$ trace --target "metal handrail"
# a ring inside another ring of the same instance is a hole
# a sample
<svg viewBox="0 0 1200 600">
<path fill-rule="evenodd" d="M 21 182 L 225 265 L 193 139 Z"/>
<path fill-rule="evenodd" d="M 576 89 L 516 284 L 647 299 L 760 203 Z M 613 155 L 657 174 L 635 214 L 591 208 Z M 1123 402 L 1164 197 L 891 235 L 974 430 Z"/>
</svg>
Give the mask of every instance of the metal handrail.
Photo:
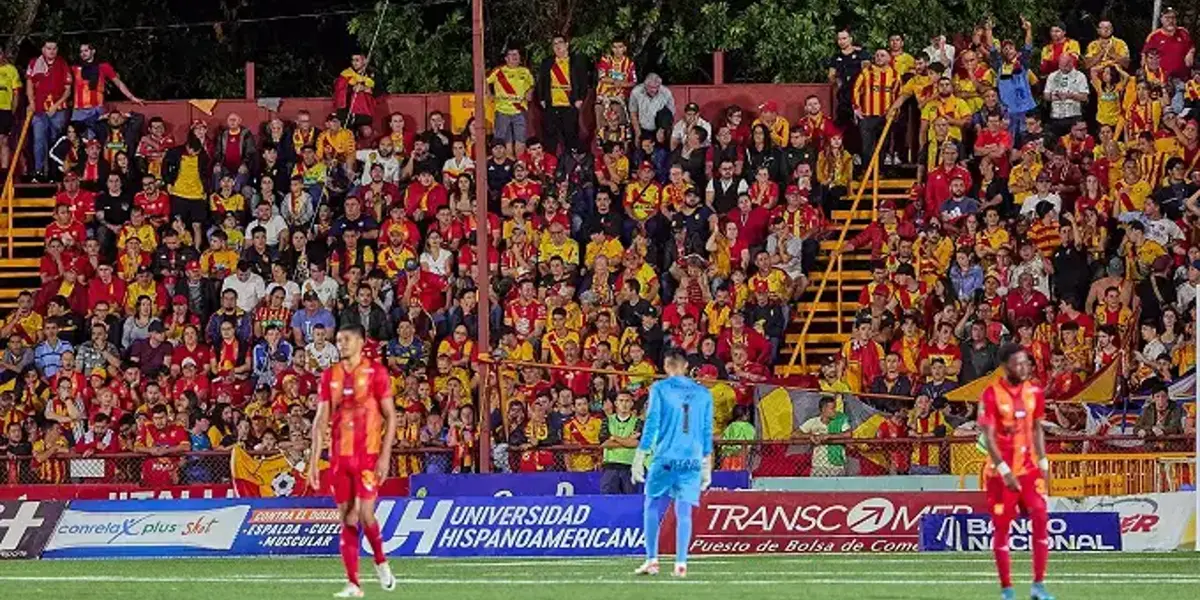
<svg viewBox="0 0 1200 600">
<path fill-rule="evenodd" d="M 7 258 L 13 258 L 14 254 L 13 230 L 15 225 L 14 212 L 15 184 L 16 163 L 23 154 L 24 148 L 33 117 L 33 110 L 27 110 L 16 146 L 12 153 L 12 157 L 3 188 L 3 196 L 0 200 L 6 205 L 7 221 L 6 235 Z"/>
<path fill-rule="evenodd" d="M 849 232 L 849 228 L 860 203 L 866 191 L 868 183 L 874 180 L 874 186 L 875 204 L 878 205 L 878 180 L 879 158 L 895 117 L 893 115 L 888 118 L 885 124 L 865 173 L 856 192 L 849 212 L 840 232 L 833 252 L 839 254 Z M 798 358 L 802 358 L 802 366 L 807 367 L 807 355 L 802 351 L 804 344 L 804 339 L 808 332 L 814 319 L 817 306 L 829 282 L 834 266 L 840 264 L 838 260 L 830 259 L 828 263 L 801 330 L 798 340 L 793 348 L 788 364 L 789 368 L 794 367 Z M 877 208 L 873 210 L 873 215 L 877 213 Z"/>
</svg>

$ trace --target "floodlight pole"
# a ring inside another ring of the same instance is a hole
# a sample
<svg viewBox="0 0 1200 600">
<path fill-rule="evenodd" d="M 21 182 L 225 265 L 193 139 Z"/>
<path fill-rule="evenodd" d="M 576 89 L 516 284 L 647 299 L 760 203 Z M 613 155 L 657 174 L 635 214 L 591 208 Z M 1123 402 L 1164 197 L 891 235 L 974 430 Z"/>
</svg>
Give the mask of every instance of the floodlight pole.
<svg viewBox="0 0 1200 600">
<path fill-rule="evenodd" d="M 477 355 L 490 354 L 490 298 L 491 286 L 489 266 L 490 241 L 488 226 L 487 145 L 486 122 L 483 0 L 472 0 L 472 30 L 473 46 L 472 50 L 474 87 L 474 137 L 476 232 L 476 256 L 475 275 L 478 304 L 478 337 L 476 347 Z M 488 396 L 489 376 L 492 370 L 489 363 L 476 362 L 481 368 L 478 377 L 478 405 L 480 464 L 481 472 L 491 472 L 490 410 Z"/>
</svg>

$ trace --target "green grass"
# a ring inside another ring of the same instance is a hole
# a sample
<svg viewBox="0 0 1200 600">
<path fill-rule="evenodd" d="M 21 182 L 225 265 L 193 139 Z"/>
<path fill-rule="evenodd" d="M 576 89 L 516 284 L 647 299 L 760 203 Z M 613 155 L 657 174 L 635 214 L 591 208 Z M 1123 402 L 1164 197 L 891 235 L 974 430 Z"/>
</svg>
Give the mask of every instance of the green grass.
<svg viewBox="0 0 1200 600">
<path fill-rule="evenodd" d="M 689 578 L 679 582 L 666 574 L 671 565 L 669 556 L 663 563 L 664 574 L 653 578 L 635 578 L 629 574 L 639 561 L 633 558 L 565 560 L 456 560 L 434 559 L 392 560 L 401 587 L 392 595 L 378 589 L 369 560 L 362 559 L 362 579 L 367 597 L 433 600 L 487 599 L 522 600 L 613 600 L 619 598 L 678 600 L 786 599 L 873 600 L 999 598 L 998 588 L 989 554 L 764 556 L 699 558 L 689 562 Z M 285 600 L 328 598 L 342 587 L 341 563 L 335 558 L 259 559 L 184 559 L 109 561 L 0 561 L 0 589 L 4 598 L 34 598 L 52 600 L 135 598 L 141 600 L 203 598 Z M 1060 554 L 1051 556 L 1049 587 L 1060 599 L 1108 597 L 1126 600 L 1178 600 L 1193 596 L 1200 587 L 1200 554 L 1176 553 L 1172 554 Z M 1027 598 L 1029 578 L 1028 553 L 1013 556 L 1018 598 Z"/>
</svg>

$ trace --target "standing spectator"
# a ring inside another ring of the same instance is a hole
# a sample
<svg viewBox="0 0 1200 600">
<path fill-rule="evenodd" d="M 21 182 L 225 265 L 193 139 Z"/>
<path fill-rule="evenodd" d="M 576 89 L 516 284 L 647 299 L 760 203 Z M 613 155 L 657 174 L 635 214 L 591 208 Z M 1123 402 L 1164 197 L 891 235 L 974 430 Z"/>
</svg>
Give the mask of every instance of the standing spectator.
<svg viewBox="0 0 1200 600">
<path fill-rule="evenodd" d="M 1171 106 L 1175 113 L 1181 112 L 1183 103 L 1183 83 L 1189 76 L 1189 67 L 1193 66 L 1195 61 L 1195 48 L 1188 29 L 1177 26 L 1177 14 L 1174 8 L 1168 7 L 1161 12 L 1160 21 L 1162 26 L 1151 33 L 1147 38 L 1142 50 L 1144 54 L 1153 49 L 1158 51 L 1161 68 L 1168 79 L 1165 83 L 1164 96 L 1170 99 Z"/>
<path fill-rule="evenodd" d="M 504 64 L 494 69 L 488 76 L 485 91 L 495 102 L 495 115 L 494 136 L 496 140 L 503 142 L 509 155 L 518 156 L 524 151 L 527 137 L 527 115 L 534 85 L 533 77 L 529 69 L 522 65 L 520 50 L 516 48 L 508 48 L 505 53 Z"/>
<path fill-rule="evenodd" d="M 819 414 L 805 421 L 798 429 L 798 433 L 803 434 L 813 444 L 812 455 L 811 477 L 832 477 L 844 475 L 845 466 L 845 446 L 825 443 L 831 437 L 837 437 L 849 430 L 849 423 L 844 414 L 837 411 L 837 399 L 832 396 L 823 396 L 819 402 Z"/>
<path fill-rule="evenodd" d="M 666 141 L 666 132 L 673 127 L 676 107 L 672 92 L 663 85 L 661 77 L 655 73 L 649 73 L 643 83 L 634 87 L 629 96 L 629 112 L 635 143 L 644 138 L 653 139 L 657 145 L 663 145 Z"/>
<path fill-rule="evenodd" d="M 1129 48 L 1125 41 L 1114 36 L 1114 27 L 1112 21 L 1104 20 L 1097 23 L 1097 30 L 1098 38 L 1088 43 L 1084 59 L 1085 68 L 1106 68 L 1114 65 L 1126 70 L 1130 63 L 1130 53 Z"/>
<path fill-rule="evenodd" d="M 142 106 L 145 102 L 132 93 L 109 63 L 96 60 L 96 50 L 92 43 L 85 43 L 80 44 L 79 52 L 80 64 L 71 67 L 74 92 L 71 122 L 82 125 L 84 134 L 88 138 L 101 137 L 97 127 L 100 117 L 104 115 L 104 108 L 106 86 L 110 82 L 131 101 Z"/>
<path fill-rule="evenodd" d="M 828 80 L 834 86 L 835 110 L 834 120 L 840 128 L 844 129 L 853 122 L 853 100 L 852 95 L 854 84 L 865 63 L 870 61 L 871 57 L 862 47 L 856 46 L 849 30 L 843 29 L 837 33 L 837 51 L 828 62 Z"/>
<path fill-rule="evenodd" d="M 537 96 L 544 112 L 544 142 L 548 152 L 557 153 L 560 144 L 571 149 L 579 143 L 578 127 L 579 111 L 588 91 L 588 76 L 586 64 L 577 56 L 571 54 L 567 39 L 562 36 L 556 36 L 551 40 L 553 55 L 545 59 L 541 65 L 536 80 Z"/>
<path fill-rule="evenodd" d="M 1079 43 L 1066 35 L 1065 26 L 1060 23 L 1055 23 L 1049 28 L 1050 43 L 1042 47 L 1041 52 L 1040 72 L 1048 77 L 1055 69 L 1061 68 L 1063 56 L 1069 56 L 1078 61 L 1081 54 Z"/>
<path fill-rule="evenodd" d="M 19 105 L 20 96 L 19 91 L 22 85 L 20 75 L 15 67 L 9 61 L 3 49 L 0 49 L 0 173 L 6 173 L 10 166 L 11 154 L 8 138 L 14 127 L 14 114 Z"/>
<path fill-rule="evenodd" d="M 212 187 L 216 188 L 223 177 L 233 177 L 235 192 L 239 192 L 250 182 L 257 157 L 256 143 L 252 132 L 243 126 L 242 118 L 237 113 L 230 113 L 226 119 L 226 125 L 219 129 L 214 147 L 212 166 Z"/>
<path fill-rule="evenodd" d="M 855 119 L 859 127 L 862 144 L 860 156 L 863 165 L 867 165 L 870 160 L 883 128 L 887 112 L 894 102 L 899 89 L 899 77 L 896 70 L 891 64 L 892 57 L 886 49 L 880 49 L 875 52 L 874 61 L 870 66 L 863 69 L 855 81 L 852 100 Z"/>
<path fill-rule="evenodd" d="M 194 246 L 199 249 L 204 238 L 202 234 L 203 227 L 208 224 L 208 196 L 206 191 L 204 175 L 207 171 L 210 160 L 202 140 L 190 133 L 185 143 L 168 151 L 164 157 L 163 178 L 171 197 L 171 217 L 180 219 L 191 228 Z"/>
<path fill-rule="evenodd" d="M 633 411 L 634 400 L 631 394 L 623 392 L 618 394 L 614 402 L 615 412 L 602 419 L 599 437 L 601 445 L 604 449 L 603 454 L 601 485 L 602 493 L 609 494 L 631 494 L 636 492 L 636 487 L 630 478 L 634 452 L 641 436 L 644 423 Z"/>
<path fill-rule="evenodd" d="M 366 55 L 357 53 L 351 56 L 351 63 L 349 67 L 340 72 L 334 83 L 333 98 L 336 111 L 347 128 L 353 131 L 365 125 L 370 125 L 375 112 L 374 81 L 372 74 L 368 71 L 369 61 Z"/>
<path fill-rule="evenodd" d="M 954 45 L 947 43 L 947 39 L 945 35 L 935 35 L 931 37 L 930 45 L 924 48 L 923 51 L 927 57 L 930 64 L 942 64 L 943 72 L 953 68 L 955 64 L 956 49 Z"/>
<path fill-rule="evenodd" d="M 32 177 L 36 181 L 47 181 L 47 161 L 49 157 L 50 144 L 60 136 L 67 122 L 67 101 L 70 95 L 72 79 L 71 70 L 66 61 L 58 58 L 58 47 L 55 41 L 49 40 L 44 42 L 39 55 L 31 60 L 26 72 L 28 102 L 33 113 L 32 127 L 33 131 L 34 172 Z"/>
<path fill-rule="evenodd" d="M 617 106 L 619 121 L 623 125 L 629 121 L 627 102 L 632 90 L 637 83 L 637 71 L 632 59 L 627 56 L 627 43 L 619 38 L 613 40 L 610 46 L 610 54 L 602 56 L 596 65 L 597 82 L 595 107 L 597 124 L 602 123 L 605 112 L 609 106 Z"/>
<path fill-rule="evenodd" d="M 1086 75 L 1075 68 L 1076 56 L 1064 53 L 1058 60 L 1058 69 L 1049 75 L 1046 80 L 1043 94 L 1045 99 L 1050 102 L 1050 130 L 1053 136 L 1060 137 L 1067 135 L 1074 124 L 1082 118 L 1082 107 L 1089 97 L 1089 88 Z"/>
<path fill-rule="evenodd" d="M 996 75 L 1000 100 L 1009 113 L 1009 130 L 1015 144 L 1019 144 L 1025 132 L 1025 114 L 1036 108 L 1036 101 L 1032 94 L 1028 71 L 1032 50 L 1032 24 L 1022 16 L 1021 25 L 1024 35 L 1023 43 L 1019 48 L 1012 40 L 1003 40 L 998 47 L 992 42 L 992 24 L 990 20 L 985 24 L 984 40 L 991 45 L 989 61 Z"/>
</svg>

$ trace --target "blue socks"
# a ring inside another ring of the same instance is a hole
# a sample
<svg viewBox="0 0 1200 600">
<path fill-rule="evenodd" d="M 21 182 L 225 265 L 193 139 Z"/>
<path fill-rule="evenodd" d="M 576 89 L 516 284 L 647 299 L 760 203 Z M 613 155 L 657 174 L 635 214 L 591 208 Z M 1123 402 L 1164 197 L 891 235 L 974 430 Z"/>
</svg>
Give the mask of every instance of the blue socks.
<svg viewBox="0 0 1200 600">
<path fill-rule="evenodd" d="M 675 565 L 681 565 L 686 564 L 688 550 L 690 543 L 692 531 L 692 505 L 677 500 L 675 503 L 676 527 L 676 552 Z"/>
<path fill-rule="evenodd" d="M 662 496 L 655 499 L 647 495 L 644 499 L 643 522 L 646 556 L 647 560 L 653 560 L 658 558 L 659 533 L 660 523 L 670 501 L 670 497 Z M 689 538 L 691 526 L 690 514 L 689 510 L 688 524 Z"/>
</svg>

